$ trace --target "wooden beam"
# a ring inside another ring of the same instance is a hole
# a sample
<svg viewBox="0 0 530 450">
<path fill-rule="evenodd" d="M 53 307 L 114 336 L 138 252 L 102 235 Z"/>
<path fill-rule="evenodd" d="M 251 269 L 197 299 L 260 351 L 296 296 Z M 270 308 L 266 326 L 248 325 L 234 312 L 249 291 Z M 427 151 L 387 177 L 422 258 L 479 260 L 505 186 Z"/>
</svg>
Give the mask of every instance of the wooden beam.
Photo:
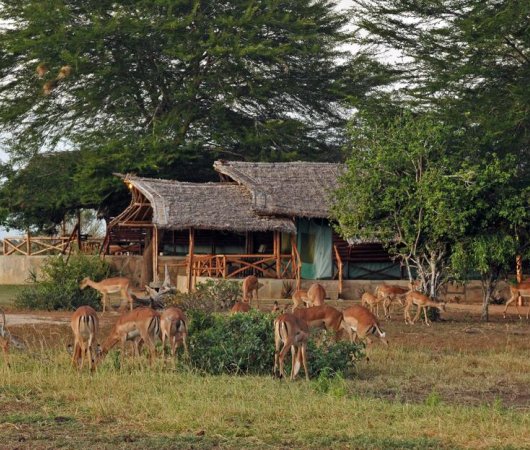
<svg viewBox="0 0 530 450">
<path fill-rule="evenodd" d="M 274 233 L 274 254 L 276 261 L 276 278 L 281 278 L 281 237 L 280 232 L 276 231 Z"/>
<path fill-rule="evenodd" d="M 192 292 L 193 276 L 193 261 L 194 247 L 195 235 L 195 231 L 192 227 L 189 230 L 189 246 L 188 259 L 189 257 L 188 266 L 188 271 L 187 275 L 188 277 L 187 282 L 188 292 Z"/>
<path fill-rule="evenodd" d="M 158 257 L 159 251 L 158 253 L 159 239 L 159 231 L 156 225 L 154 226 L 153 227 L 153 243 L 152 247 L 153 265 L 153 282 L 156 283 L 159 281 L 158 272 Z"/>
</svg>

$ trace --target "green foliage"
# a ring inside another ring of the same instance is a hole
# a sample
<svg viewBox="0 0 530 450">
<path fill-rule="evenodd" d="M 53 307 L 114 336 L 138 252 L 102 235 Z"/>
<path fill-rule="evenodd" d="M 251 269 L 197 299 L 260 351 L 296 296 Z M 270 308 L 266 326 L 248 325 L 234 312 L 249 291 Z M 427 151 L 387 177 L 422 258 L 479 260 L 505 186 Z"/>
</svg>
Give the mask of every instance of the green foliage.
<svg viewBox="0 0 530 450">
<path fill-rule="evenodd" d="M 25 288 L 16 296 L 15 303 L 17 307 L 34 309 L 57 310 L 61 309 L 72 310 L 82 305 L 88 305 L 100 310 L 101 304 L 98 292 L 92 289 L 79 290 L 79 283 L 84 277 L 88 276 L 96 281 L 106 278 L 110 275 L 110 266 L 103 260 L 97 257 L 92 257 L 81 254 L 71 255 L 68 263 L 64 256 L 54 256 L 47 258 L 42 267 L 42 281 L 37 280 L 35 274 L 32 275 L 32 285 Z"/>
<path fill-rule="evenodd" d="M 325 367 L 320 373 L 316 379 L 317 380 L 312 381 L 312 385 L 315 391 L 323 394 L 327 394 L 334 397 L 339 398 L 344 397 L 347 393 L 347 386 L 345 380 L 343 376 L 340 372 L 333 372 L 329 367 Z"/>
<path fill-rule="evenodd" d="M 197 284 L 194 291 L 190 293 L 182 293 L 178 292 L 168 304 L 172 304 L 188 311 L 192 310 L 197 311 L 201 311 L 209 313 L 216 312 L 225 311 L 231 308 L 236 301 L 241 297 L 241 282 L 218 279 L 210 279 Z"/>
<path fill-rule="evenodd" d="M 187 312 L 190 321 L 189 332 L 190 362 L 193 367 L 210 374 L 272 374 L 274 359 L 274 340 L 273 321 L 275 316 L 271 314 L 266 314 L 256 310 L 246 313 L 229 315 L 213 314 L 193 310 Z M 318 345 L 312 338 L 308 344 L 308 361 L 311 377 L 317 376 L 324 370 L 328 373 L 350 373 L 354 366 L 354 361 L 362 356 L 364 347 L 360 345 L 352 344 L 345 342 L 334 343 L 329 337 L 324 337 Z"/>
<path fill-rule="evenodd" d="M 437 391 L 433 390 L 429 393 L 429 395 L 425 398 L 424 402 L 426 406 L 434 407 L 439 406 L 442 402 L 442 400 L 440 395 Z"/>
</svg>

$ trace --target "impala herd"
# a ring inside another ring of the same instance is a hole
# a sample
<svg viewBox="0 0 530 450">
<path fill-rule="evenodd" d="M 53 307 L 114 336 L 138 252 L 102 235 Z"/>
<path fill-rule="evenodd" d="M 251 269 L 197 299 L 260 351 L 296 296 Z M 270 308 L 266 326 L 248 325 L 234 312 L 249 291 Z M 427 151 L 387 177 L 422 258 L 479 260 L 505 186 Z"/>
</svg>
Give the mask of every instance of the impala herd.
<svg viewBox="0 0 530 450">
<path fill-rule="evenodd" d="M 311 328 L 320 328 L 334 333 L 337 341 L 346 333 L 351 343 L 360 340 L 371 343 L 370 334 L 378 338 L 387 346 L 386 334 L 379 323 L 379 305 L 383 307 L 384 316 L 388 319 L 393 305 L 398 304 L 402 305 L 405 324 L 413 324 L 420 318 L 422 310 L 426 326 L 430 325 L 427 315 L 427 308 L 432 307 L 445 312 L 445 303 L 436 302 L 417 290 L 418 283 L 410 283 L 408 288 L 382 284 L 377 287 L 374 294 L 366 292 L 362 294 L 360 305 L 355 305 L 341 311 L 325 303 L 326 291 L 321 284 L 315 283 L 307 290 L 296 290 L 292 296 L 292 307 L 290 312 L 285 312 L 276 301 L 272 310 L 277 316 L 274 321 L 274 338 L 275 342 L 274 371 L 280 378 L 285 377 L 284 360 L 290 349 L 292 357 L 290 380 L 294 379 L 303 366 L 306 379 L 309 379 L 307 364 L 307 345 Z M 109 294 L 119 292 L 122 299 L 122 307 L 129 305 L 130 309 L 119 317 L 101 347 L 97 345 L 99 321 L 96 311 L 91 306 L 81 306 L 71 316 L 71 326 L 74 337 L 74 344 L 72 348 L 72 364 L 81 371 L 86 362 L 92 372 L 113 347 L 119 343 L 121 347 L 121 358 L 124 358 L 126 342 L 131 341 L 134 346 L 134 354 L 139 356 L 142 346 L 147 346 L 150 364 L 156 357 L 156 340 L 161 339 L 163 353 L 168 341 L 171 355 L 175 357 L 178 345 L 183 345 L 186 357 L 188 353 L 187 341 L 188 327 L 186 315 L 179 307 L 169 307 L 160 312 L 148 307 L 133 308 L 133 299 L 130 292 L 130 280 L 123 277 L 115 277 L 96 282 L 86 278 L 81 281 L 80 288 L 91 287 L 101 292 L 104 313 L 109 305 Z M 248 312 L 251 308 L 251 302 L 254 298 L 259 309 L 258 290 L 262 285 L 255 276 L 249 276 L 242 281 L 243 300 L 235 303 L 231 310 L 231 314 Z M 9 368 L 8 350 L 10 343 L 21 344 L 12 337 L 6 327 L 5 314 L 0 309 L 0 344 L 6 363 Z M 530 280 L 510 287 L 511 295 L 504 310 L 504 316 L 509 305 L 520 297 L 530 297 Z M 161 289 L 162 294 L 170 290 L 168 273 Z M 410 310 L 414 304 L 416 308 L 415 318 L 411 319 Z M 149 296 L 157 295 L 155 290 L 148 289 Z"/>
</svg>

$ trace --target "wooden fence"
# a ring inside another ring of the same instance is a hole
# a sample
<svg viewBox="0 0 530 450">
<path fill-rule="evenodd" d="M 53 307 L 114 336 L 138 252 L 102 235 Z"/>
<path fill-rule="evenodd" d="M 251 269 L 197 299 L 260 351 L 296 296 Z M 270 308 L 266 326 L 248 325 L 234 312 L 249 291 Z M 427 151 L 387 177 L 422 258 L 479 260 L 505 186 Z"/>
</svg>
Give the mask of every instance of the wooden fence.
<svg viewBox="0 0 530 450">
<path fill-rule="evenodd" d="M 27 235 L 14 237 L 10 236 L 3 239 L 3 253 L 5 256 L 10 255 L 17 255 L 32 256 L 65 254 L 71 251 L 72 247 L 78 245 L 77 237 L 67 236 L 47 237 L 49 236 L 32 236 L 28 234 Z M 94 239 L 83 236 L 80 242 L 81 244 L 80 248 L 81 252 L 89 254 L 97 253 L 103 240 L 101 239 Z"/>
</svg>

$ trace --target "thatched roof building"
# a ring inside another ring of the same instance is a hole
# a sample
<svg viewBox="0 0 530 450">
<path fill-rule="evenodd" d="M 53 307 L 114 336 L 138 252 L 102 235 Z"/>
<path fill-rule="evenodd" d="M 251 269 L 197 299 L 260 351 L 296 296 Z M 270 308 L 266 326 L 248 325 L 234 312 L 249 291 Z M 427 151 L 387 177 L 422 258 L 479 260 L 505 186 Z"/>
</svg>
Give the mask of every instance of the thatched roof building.
<svg viewBox="0 0 530 450">
<path fill-rule="evenodd" d="M 215 170 L 224 176 L 248 188 L 252 195 L 254 209 L 258 214 L 313 218 L 329 218 L 332 192 L 338 187 L 338 179 L 345 166 L 341 164 L 302 162 L 276 163 L 259 163 L 224 161 L 215 161 L 214 166 Z"/>
<path fill-rule="evenodd" d="M 134 187 L 148 200 L 152 208 L 152 223 L 161 229 L 176 230 L 182 230 L 192 228 L 199 229 L 243 232 L 248 231 L 277 231 L 294 234 L 297 230 L 294 223 L 291 219 L 257 215 L 253 210 L 251 193 L 245 187 L 234 183 L 191 183 L 168 180 L 142 178 L 129 175 L 124 178 L 130 188 Z"/>
</svg>

